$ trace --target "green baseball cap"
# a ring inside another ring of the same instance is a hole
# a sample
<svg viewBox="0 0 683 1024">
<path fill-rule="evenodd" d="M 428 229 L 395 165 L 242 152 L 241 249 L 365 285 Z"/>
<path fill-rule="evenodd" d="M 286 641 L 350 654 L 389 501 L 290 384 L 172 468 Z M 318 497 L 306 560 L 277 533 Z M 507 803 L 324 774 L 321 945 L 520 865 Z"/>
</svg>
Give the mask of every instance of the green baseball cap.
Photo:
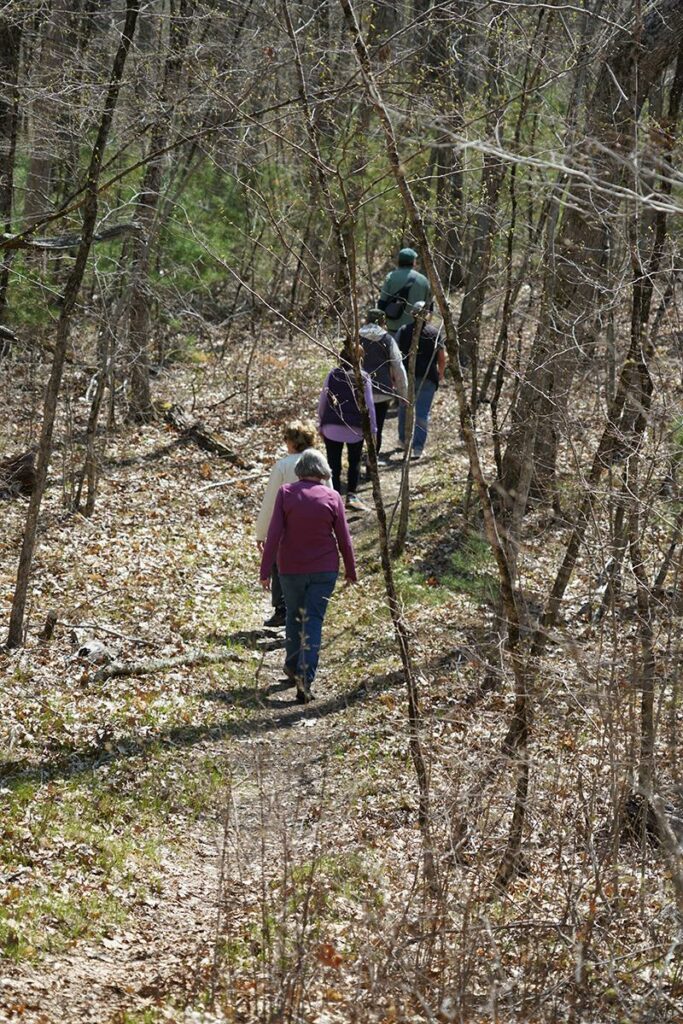
<svg viewBox="0 0 683 1024">
<path fill-rule="evenodd" d="M 366 322 L 378 324 L 384 322 L 386 318 L 386 315 L 384 311 L 378 308 L 369 308 L 366 314 Z"/>
<path fill-rule="evenodd" d="M 412 265 L 416 260 L 418 256 L 417 252 L 413 249 L 408 247 L 400 250 L 398 256 L 398 266 Z"/>
</svg>

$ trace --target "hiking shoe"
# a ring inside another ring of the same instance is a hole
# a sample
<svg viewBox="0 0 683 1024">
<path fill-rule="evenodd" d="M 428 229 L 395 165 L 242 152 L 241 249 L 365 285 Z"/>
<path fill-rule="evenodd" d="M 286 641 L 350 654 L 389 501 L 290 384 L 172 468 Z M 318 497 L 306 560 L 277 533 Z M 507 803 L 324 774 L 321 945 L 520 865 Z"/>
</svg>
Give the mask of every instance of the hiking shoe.
<svg viewBox="0 0 683 1024">
<path fill-rule="evenodd" d="M 411 460 L 414 461 L 419 461 L 423 456 L 423 452 L 421 451 L 413 451 L 411 455 Z"/>
<path fill-rule="evenodd" d="M 272 616 L 264 621 L 264 626 L 269 627 L 277 627 L 284 626 L 286 622 L 286 611 L 284 610 L 276 609 Z"/>
<path fill-rule="evenodd" d="M 313 701 L 314 697 L 310 689 L 302 687 L 299 683 L 297 686 L 296 701 L 301 704 L 307 704 Z"/>
<path fill-rule="evenodd" d="M 347 509 L 352 511 L 363 512 L 369 511 L 368 506 L 354 493 L 347 494 L 345 505 Z"/>
</svg>

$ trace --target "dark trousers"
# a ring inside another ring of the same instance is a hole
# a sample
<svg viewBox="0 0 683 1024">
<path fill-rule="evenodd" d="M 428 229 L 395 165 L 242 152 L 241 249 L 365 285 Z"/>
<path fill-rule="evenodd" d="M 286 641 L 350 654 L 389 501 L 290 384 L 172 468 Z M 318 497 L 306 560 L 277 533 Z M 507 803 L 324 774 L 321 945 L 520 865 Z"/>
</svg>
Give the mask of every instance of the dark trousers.
<svg viewBox="0 0 683 1024">
<path fill-rule="evenodd" d="M 276 564 L 274 563 L 271 570 L 271 600 L 273 608 L 277 611 L 285 612 L 285 601 L 283 593 L 278 569 Z"/>
<path fill-rule="evenodd" d="M 391 401 L 383 401 L 374 404 L 377 428 L 377 432 L 375 440 L 376 451 L 379 455 L 382 445 L 382 433 L 384 424 Z"/>
<path fill-rule="evenodd" d="M 280 578 L 286 601 L 287 612 L 286 621 L 286 650 L 285 671 L 309 688 L 316 675 L 321 644 L 323 620 L 338 577 L 338 572 L 316 572 L 300 574 L 283 574 Z"/>
<path fill-rule="evenodd" d="M 344 442 L 333 441 L 325 438 L 326 454 L 332 473 L 332 481 L 334 489 L 341 494 L 342 457 L 344 446 Z M 348 493 L 356 493 L 358 485 L 363 444 L 363 438 L 360 441 L 346 444 L 348 460 L 348 484 L 347 489 Z"/>
</svg>

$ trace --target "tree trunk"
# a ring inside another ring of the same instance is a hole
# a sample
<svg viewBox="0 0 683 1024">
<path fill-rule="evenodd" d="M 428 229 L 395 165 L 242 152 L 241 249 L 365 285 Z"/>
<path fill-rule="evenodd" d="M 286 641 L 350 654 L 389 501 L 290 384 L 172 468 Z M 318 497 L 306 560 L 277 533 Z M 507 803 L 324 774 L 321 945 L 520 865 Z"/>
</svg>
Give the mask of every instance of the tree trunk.
<svg viewBox="0 0 683 1024">
<path fill-rule="evenodd" d="M 139 0 L 128 0 L 124 26 L 113 65 L 98 132 L 91 156 L 83 205 L 82 238 L 73 267 L 68 278 L 57 328 L 52 367 L 46 392 L 36 475 L 36 485 L 28 510 L 11 613 L 7 646 L 12 649 L 22 644 L 25 607 L 36 540 L 38 520 L 52 449 L 52 437 L 72 315 L 85 271 L 98 211 L 98 186 L 105 149 L 118 99 L 124 68 L 134 33 L 139 9 Z"/>
<path fill-rule="evenodd" d="M 3 15 L 0 19 L 0 79 L 6 92 L 0 93 L 0 139 L 4 140 L 0 150 L 0 220 L 3 224 L 5 233 L 11 233 L 16 146 L 19 103 L 18 78 L 20 59 L 20 48 L 23 23 Z M 0 267 L 0 317 L 4 312 L 7 301 L 7 292 L 12 254 L 6 251 L 3 255 Z"/>
<path fill-rule="evenodd" d="M 460 415 L 461 429 L 466 446 L 471 470 L 481 504 L 486 535 L 498 568 L 504 612 L 507 621 L 508 645 L 515 681 L 515 704 L 506 742 L 506 754 L 517 757 L 519 765 L 514 809 L 504 861 L 514 868 L 518 861 L 526 808 L 526 794 L 529 773 L 528 748 L 530 725 L 530 707 L 529 668 L 520 651 L 520 621 L 509 562 L 498 532 L 497 524 L 481 463 L 471 410 L 466 393 L 460 365 L 460 352 L 456 326 L 441 282 L 437 274 L 431 247 L 412 191 L 399 155 L 396 134 L 374 77 L 368 53 L 350 0 L 339 0 L 353 44 L 366 90 L 379 118 L 385 137 L 388 158 L 404 204 L 444 324 L 450 371 L 454 380 Z"/>
<path fill-rule="evenodd" d="M 171 128 L 170 124 L 178 97 L 178 89 L 183 56 L 188 44 L 195 0 L 179 0 L 178 10 L 171 18 L 169 52 L 164 65 L 158 126 L 151 136 L 149 147 L 149 157 L 140 194 L 136 206 L 136 219 L 143 227 L 133 244 L 131 286 L 128 331 L 130 393 L 128 416 L 135 422 L 147 422 L 154 417 L 149 374 L 149 351 L 152 296 L 149 278 L 153 247 L 158 235 L 156 228 L 157 214 L 160 202 L 163 174 L 166 158 L 162 151 L 166 149 Z"/>
<path fill-rule="evenodd" d="M 599 293 L 604 280 L 609 222 L 620 200 L 620 192 L 633 143 L 633 126 L 656 78 L 678 53 L 683 25 L 683 4 L 678 0 L 661 0 L 628 35 L 617 42 L 605 61 L 588 105 L 588 132 L 590 140 L 584 178 L 573 178 L 565 204 L 566 213 L 557 238 L 554 266 L 546 274 L 542 315 L 523 384 L 513 410 L 512 427 L 503 463 L 502 485 L 506 494 L 515 494 L 525 507 L 528 495 L 521 492 L 526 447 L 525 440 L 532 431 L 535 437 L 532 480 L 539 496 L 547 497 L 552 494 L 561 423 L 565 421 L 573 377 L 580 358 L 591 353 L 594 346 Z"/>
<path fill-rule="evenodd" d="M 424 324 L 424 317 L 417 316 L 414 321 L 407 369 L 408 381 L 407 402 L 405 424 L 405 446 L 401 479 L 399 490 L 399 516 L 397 530 L 392 551 L 393 558 L 399 558 L 404 550 L 408 531 L 410 498 L 410 482 L 409 475 L 415 420 L 416 379 L 415 374 L 419 341 Z"/>
<path fill-rule="evenodd" d="M 473 222 L 473 239 L 464 284 L 464 293 L 458 326 L 462 362 L 464 366 L 471 366 L 473 378 L 473 395 L 477 392 L 477 371 L 479 342 L 484 302 L 488 291 L 494 238 L 498 228 L 496 216 L 500 191 L 505 176 L 505 165 L 496 154 L 485 154 L 477 206 Z M 502 39 L 506 24 L 496 21 L 491 30 L 487 64 L 489 69 L 485 93 L 485 101 L 492 111 L 487 120 L 487 134 L 495 136 L 499 118 L 497 102 L 499 98 L 501 65 L 503 57 Z"/>
<path fill-rule="evenodd" d="M 350 336 L 353 340 L 351 351 L 357 391 L 362 416 L 377 517 L 380 552 L 388 605 L 402 664 L 408 704 L 409 746 L 418 786 L 418 820 L 423 842 L 423 859 L 425 876 L 429 884 L 435 886 L 436 870 L 432 840 L 429 777 L 420 732 L 421 721 L 417 683 L 413 667 L 409 636 L 396 590 L 389 549 L 389 540 L 386 516 L 380 485 L 375 445 L 370 429 L 369 413 L 366 405 L 361 370 L 361 355 L 356 297 L 356 283 L 352 273 L 355 262 L 346 253 L 344 232 L 329 185 L 327 168 L 321 157 L 316 128 L 312 114 L 303 66 L 287 0 L 284 0 L 283 8 L 286 26 L 294 55 L 298 79 L 300 101 L 304 115 L 306 131 L 320 191 L 324 198 L 339 250 L 341 263 L 346 275 L 346 287 L 350 298 L 352 321 Z"/>
</svg>

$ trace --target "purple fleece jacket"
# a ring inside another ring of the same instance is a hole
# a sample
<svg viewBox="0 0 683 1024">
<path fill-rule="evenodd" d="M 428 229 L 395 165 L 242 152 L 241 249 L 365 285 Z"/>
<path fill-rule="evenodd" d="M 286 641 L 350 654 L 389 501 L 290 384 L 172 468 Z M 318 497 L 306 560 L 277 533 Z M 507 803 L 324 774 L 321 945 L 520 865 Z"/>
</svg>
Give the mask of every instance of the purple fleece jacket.
<svg viewBox="0 0 683 1024">
<path fill-rule="evenodd" d="M 278 492 L 261 560 L 261 580 L 270 576 L 272 566 L 276 560 L 279 573 L 296 574 L 339 571 L 339 552 L 343 558 L 346 576 L 352 581 L 356 581 L 356 569 L 352 543 L 341 498 L 337 492 L 313 480 L 301 480 L 295 483 L 282 485 Z"/>
</svg>

